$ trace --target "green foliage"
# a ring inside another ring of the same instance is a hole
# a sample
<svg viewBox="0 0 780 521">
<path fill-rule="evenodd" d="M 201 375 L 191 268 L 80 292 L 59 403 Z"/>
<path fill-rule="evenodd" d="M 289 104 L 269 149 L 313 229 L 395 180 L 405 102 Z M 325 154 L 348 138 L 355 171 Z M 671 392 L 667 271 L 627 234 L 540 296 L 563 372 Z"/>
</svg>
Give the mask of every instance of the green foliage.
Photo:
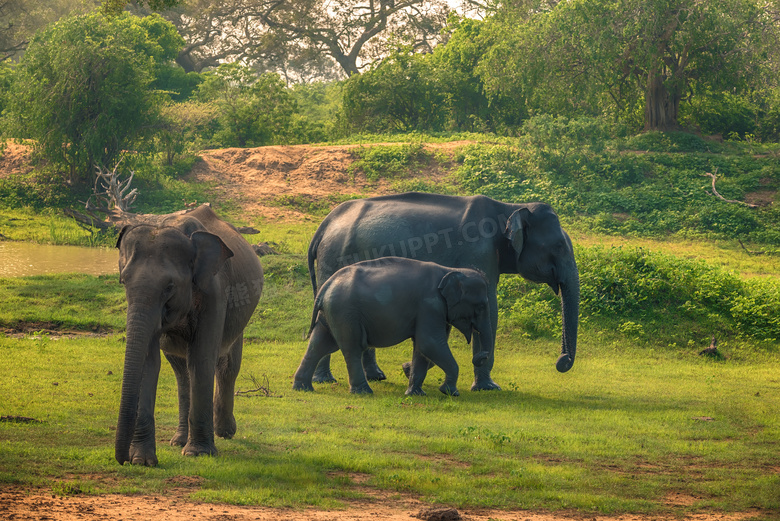
<svg viewBox="0 0 780 521">
<path fill-rule="evenodd" d="M 403 132 L 419 130 L 441 130 L 443 123 L 441 107 L 444 101 L 436 82 L 431 65 L 431 60 L 426 56 L 412 52 L 410 48 L 404 48 L 387 57 L 376 67 L 359 75 L 353 75 L 344 84 L 343 110 L 347 120 L 355 131 L 384 132 L 390 131 Z"/>
<path fill-rule="evenodd" d="M 101 5 L 102 12 L 107 15 L 119 15 L 132 0 L 102 0 Z M 137 3 L 144 5 L 148 5 L 149 8 L 156 11 L 160 11 L 174 7 L 181 4 L 183 0 L 137 0 Z"/>
<path fill-rule="evenodd" d="M 352 150 L 353 154 L 359 158 L 349 166 L 349 171 L 353 176 L 356 171 L 363 171 L 368 181 L 376 181 L 382 178 L 395 178 L 407 176 L 412 170 L 416 170 L 424 163 L 430 160 L 432 154 L 425 152 L 422 142 L 397 145 L 381 145 L 366 147 L 359 147 Z"/>
<path fill-rule="evenodd" d="M 525 132 L 514 144 L 498 145 L 476 144 L 462 148 L 463 162 L 455 174 L 461 188 L 467 194 L 481 193 L 502 200 L 514 202 L 542 201 L 551 204 L 559 214 L 568 217 L 597 232 L 650 236 L 705 236 L 747 240 L 773 245 L 780 241 L 780 211 L 772 203 L 753 208 L 724 201 L 711 194 L 711 180 L 704 173 L 718 172 L 717 191 L 727 199 L 742 201 L 754 193 L 772 197 L 780 187 L 780 168 L 770 155 L 760 155 L 705 140 L 692 134 L 651 132 L 628 138 L 604 139 L 607 127 L 590 118 L 565 119 L 541 116 L 530 120 L 524 125 Z M 592 140 L 591 135 L 602 136 Z"/>
<path fill-rule="evenodd" d="M 193 101 L 178 103 L 169 103 L 162 107 L 158 121 L 158 129 L 154 137 L 154 148 L 163 155 L 163 161 L 166 166 L 170 167 L 183 157 L 192 157 L 200 150 L 204 148 L 219 127 L 218 118 L 218 107 L 213 104 Z"/>
<path fill-rule="evenodd" d="M 717 2 L 654 0 L 577 0 L 532 8 L 525 2 L 501 11 L 489 21 L 485 33 L 492 35 L 492 42 L 478 68 L 490 96 L 513 96 L 530 109 L 571 116 L 609 114 L 632 123 L 638 107 L 644 107 L 644 129 L 670 129 L 677 125 L 679 103 L 686 97 L 704 92 L 749 92 L 751 82 L 761 85 L 763 78 L 759 70 L 771 67 L 772 39 L 765 36 L 778 34 L 769 19 L 758 15 L 763 6 L 753 0 L 732 0 Z"/>
<path fill-rule="evenodd" d="M 160 97 L 149 88 L 158 64 L 173 58 L 183 43 L 173 26 L 158 16 L 138 18 L 127 14 L 109 19 L 95 13 L 87 15 L 66 18 L 35 34 L 16 72 L 5 113 L 13 136 L 34 139 L 38 152 L 54 166 L 65 169 L 71 182 L 81 182 L 91 185 L 93 164 L 113 165 L 122 150 L 132 149 L 138 145 L 155 117 Z"/>
<path fill-rule="evenodd" d="M 703 134 L 714 135 L 719 134 L 724 137 L 735 135 L 743 137 L 756 133 L 759 108 L 745 96 L 738 96 L 730 92 L 720 92 L 713 94 L 707 93 L 694 97 L 689 104 L 682 104 L 681 109 L 681 123 L 686 126 L 698 127 Z"/>
<path fill-rule="evenodd" d="M 256 146 L 284 143 L 291 137 L 291 122 L 296 109 L 295 100 L 279 76 L 274 73 L 266 73 L 258 76 L 249 68 L 234 62 L 220 65 L 215 71 L 204 74 L 204 82 L 198 86 L 197 96 L 200 101 L 215 103 L 219 126 L 212 138 L 212 146 L 237 147 Z"/>
<path fill-rule="evenodd" d="M 704 336 L 708 334 L 739 335 L 774 341 L 780 338 L 780 317 L 768 311 L 780 307 L 780 283 L 771 279 L 744 280 L 735 274 L 711 266 L 702 261 L 695 261 L 640 249 L 604 248 L 579 249 L 577 257 L 581 275 L 581 309 L 584 316 L 595 317 L 620 317 L 621 322 L 630 319 L 637 323 L 656 326 L 666 323 L 674 323 L 679 330 L 684 323 L 688 326 L 675 334 Z"/>
</svg>

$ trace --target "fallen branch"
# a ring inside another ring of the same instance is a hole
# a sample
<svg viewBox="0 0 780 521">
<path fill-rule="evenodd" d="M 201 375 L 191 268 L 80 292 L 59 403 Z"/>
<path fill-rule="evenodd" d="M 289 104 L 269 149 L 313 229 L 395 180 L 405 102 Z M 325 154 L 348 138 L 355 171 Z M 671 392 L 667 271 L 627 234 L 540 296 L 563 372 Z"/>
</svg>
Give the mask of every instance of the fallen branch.
<svg viewBox="0 0 780 521">
<path fill-rule="evenodd" d="M 712 192 L 707 192 L 713 195 L 728 203 L 739 204 L 744 205 L 750 208 L 757 208 L 760 206 L 753 204 L 747 203 L 742 201 L 725 199 L 722 195 L 718 193 L 715 186 L 717 177 L 718 168 L 716 167 L 714 174 L 707 172 L 701 175 L 710 177 L 712 180 Z"/>
<path fill-rule="evenodd" d="M 745 252 L 749 255 L 762 255 L 766 253 L 765 251 L 752 251 L 747 249 L 740 239 L 737 240 Z"/>
<path fill-rule="evenodd" d="M 254 387 L 253 389 L 245 390 L 236 390 L 234 394 L 237 396 L 242 395 L 248 395 L 256 393 L 266 397 L 281 397 L 279 396 L 275 396 L 270 389 L 268 376 L 264 374 L 263 377 L 264 383 L 261 384 L 257 378 L 253 375 L 250 375 L 248 378 L 252 383 Z"/>
</svg>

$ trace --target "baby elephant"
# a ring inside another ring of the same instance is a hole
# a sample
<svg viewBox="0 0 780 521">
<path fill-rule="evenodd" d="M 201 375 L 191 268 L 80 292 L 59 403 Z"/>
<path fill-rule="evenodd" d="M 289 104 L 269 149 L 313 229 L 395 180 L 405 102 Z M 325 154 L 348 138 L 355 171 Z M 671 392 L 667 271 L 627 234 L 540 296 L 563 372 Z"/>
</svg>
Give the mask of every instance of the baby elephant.
<svg viewBox="0 0 780 521">
<path fill-rule="evenodd" d="M 445 372 L 445 380 L 439 389 L 444 393 L 457 396 L 458 367 L 447 342 L 451 325 L 461 331 L 470 343 L 473 330 L 480 335 L 485 350 L 474 354 L 472 362 L 479 366 L 493 349 L 494 340 L 489 313 L 487 282 L 482 273 L 469 269 L 451 269 L 434 263 L 396 257 L 360 262 L 340 269 L 322 285 L 315 299 L 308 347 L 294 378 L 293 389 L 313 391 L 312 378 L 317 364 L 322 357 L 341 348 L 347 366 L 351 393 L 371 393 L 362 365 L 362 353 L 368 347 L 389 347 L 412 337 L 414 348 L 407 395 L 425 395 L 421 387 L 432 361 Z"/>
</svg>

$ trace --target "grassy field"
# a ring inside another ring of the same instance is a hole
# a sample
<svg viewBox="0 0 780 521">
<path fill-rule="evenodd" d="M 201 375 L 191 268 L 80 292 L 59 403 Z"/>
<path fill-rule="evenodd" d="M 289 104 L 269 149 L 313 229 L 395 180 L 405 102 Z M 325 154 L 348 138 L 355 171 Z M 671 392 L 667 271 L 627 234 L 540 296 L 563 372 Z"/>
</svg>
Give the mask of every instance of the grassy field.
<svg viewBox="0 0 780 521">
<path fill-rule="evenodd" d="M 344 361 L 336 354 L 333 365 L 338 384 L 316 386 L 316 393 L 292 392 L 292 377 L 305 350 L 312 298 L 304 252 L 328 204 L 310 204 L 310 220 L 282 222 L 261 219 L 246 223 L 237 205 L 219 206 L 231 222 L 260 229 L 249 241 L 268 241 L 282 254 L 263 257 L 265 284 L 263 297 L 245 333 L 247 343 L 238 388 L 251 392 L 237 397 L 238 434 L 234 440 L 218 440 L 219 458 L 184 458 L 169 443 L 177 418 L 174 376 L 163 363 L 156 408 L 159 467 L 151 469 L 116 465 L 112 455 L 124 354 L 125 292 L 116 277 L 66 274 L 0 280 L 0 381 L 0 483 L 38 486 L 55 494 L 163 492 L 183 478 L 197 477 L 192 499 L 264 506 L 337 508 L 375 492 L 453 506 L 595 513 L 671 514 L 747 512 L 759 519 L 776 519 L 780 506 L 780 283 L 776 203 L 752 213 L 738 207 L 716 208 L 702 187 L 702 172 L 727 162 L 731 169 L 718 183 L 730 197 L 743 198 L 777 186 L 780 173 L 771 157 L 736 150 L 653 152 L 653 143 L 633 143 L 641 156 L 620 146 L 603 152 L 588 147 L 531 147 L 511 138 L 464 147 L 452 166 L 458 193 L 483 189 L 511 200 L 553 201 L 574 241 L 580 267 L 582 297 L 579 347 L 574 369 L 562 375 L 553 368 L 560 348 L 560 304 L 549 289 L 506 275 L 499 286 L 500 320 L 494 378 L 503 391 L 471 393 L 471 352 L 462 337 L 452 336 L 452 349 L 461 367 L 460 398 L 446 397 L 436 390 L 444 375 L 434 368 L 425 383 L 426 397 L 404 397 L 406 383 L 399 365 L 411 357 L 410 343 L 380 351 L 377 356 L 389 380 L 373 384 L 373 397 L 349 395 Z M 0 211 L 0 233 L 9 240 L 113 246 L 113 236 L 98 237 L 75 226 L 55 212 L 3 207 Z M 414 147 L 388 147 L 358 156 L 365 172 L 391 160 L 407 169 Z M 156 195 L 172 205 L 199 188 L 178 181 Z M 450 190 L 450 184 L 427 185 L 399 178 L 405 189 Z M 698 356 L 716 334 L 721 360 Z"/>
<path fill-rule="evenodd" d="M 727 341 L 725 362 L 698 357 L 701 346 L 659 349 L 659 342 L 636 340 L 628 333 L 610 332 L 584 321 L 575 369 L 562 375 L 553 368 L 560 347 L 556 338 L 530 338 L 507 322 L 500 330 L 494 379 L 504 388 L 500 393 L 470 393 L 470 352 L 462 338 L 452 338 L 453 349 L 461 367 L 460 398 L 447 397 L 437 392 L 444 373 L 432 369 L 424 386 L 428 397 L 404 397 L 406 383 L 399 365 L 412 355 L 409 343 L 378 352 L 389 380 L 373 384 L 374 397 L 349 395 L 344 362 L 337 356 L 333 365 L 338 384 L 317 386 L 314 394 L 291 391 L 292 376 L 305 349 L 303 334 L 308 324 L 311 296 L 305 264 L 295 239 L 289 247 L 297 253 L 265 257 L 266 281 L 264 296 L 249 327 L 239 388 L 262 390 L 237 397 L 238 434 L 234 440 L 218 440 L 219 458 L 184 458 L 168 444 L 176 425 L 175 382 L 170 368 L 163 364 L 156 409 L 159 468 L 118 467 L 113 459 L 113 441 L 123 365 L 123 290 L 114 276 L 69 275 L 10 279 L 0 282 L 0 324 L 6 324 L 23 305 L 25 321 L 61 320 L 59 328 L 87 332 L 71 338 L 39 332 L 0 337 L 0 393 L 2 397 L 0 431 L 0 482 L 40 485 L 57 494 L 117 492 L 136 493 L 161 492 L 179 476 L 198 476 L 204 480 L 192 499 L 269 506 L 339 508 L 351 499 L 365 497 L 368 486 L 395 495 L 412 494 L 432 503 L 456 506 L 558 510 L 571 509 L 589 513 L 739 511 L 758 508 L 769 518 L 780 506 L 780 479 L 777 454 L 780 441 L 780 382 L 777 347 L 737 338 Z M 285 224 L 273 233 L 277 241 L 306 234 Z M 750 255 L 733 254 L 735 269 L 752 272 Z M 101 337 L 87 334 L 95 328 L 113 333 Z M 696 256 L 704 246 L 686 246 Z M 51 319 L 53 308 L 66 318 Z"/>
</svg>

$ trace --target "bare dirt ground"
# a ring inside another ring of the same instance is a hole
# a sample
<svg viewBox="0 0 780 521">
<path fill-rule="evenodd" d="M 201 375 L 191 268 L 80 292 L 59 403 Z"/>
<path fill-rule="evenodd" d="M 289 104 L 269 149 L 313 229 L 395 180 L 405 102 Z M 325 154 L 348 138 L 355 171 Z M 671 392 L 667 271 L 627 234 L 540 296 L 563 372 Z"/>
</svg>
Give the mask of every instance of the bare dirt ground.
<svg viewBox="0 0 780 521">
<path fill-rule="evenodd" d="M 197 485 L 173 488 L 164 495 L 122 495 L 118 494 L 58 496 L 46 490 L 17 487 L 0 487 L 0 519 L 12 521 L 23 520 L 67 521 L 88 520 L 115 521 L 131 520 L 135 521 L 146 520 L 182 521 L 195 519 L 206 521 L 354 521 L 370 519 L 389 521 L 413 521 L 421 519 L 431 521 L 671 521 L 740 521 L 749 519 L 759 513 L 716 514 L 709 513 L 680 516 L 651 516 L 635 515 L 607 516 L 566 512 L 551 513 L 545 512 L 466 509 L 459 510 L 444 506 L 431 506 L 412 497 L 388 496 L 380 493 L 370 494 L 371 500 L 348 502 L 346 508 L 340 510 L 290 509 L 203 503 L 190 500 L 188 496 Z"/>
<path fill-rule="evenodd" d="M 294 197 L 306 200 L 319 200 L 334 195 L 358 194 L 373 196 L 390 193 L 392 182 L 384 179 L 374 182 L 369 182 L 361 171 L 350 172 L 350 167 L 356 160 L 354 150 L 362 145 L 316 146 L 299 145 L 295 146 L 273 146 L 245 149 L 234 148 L 205 151 L 201 153 L 202 160 L 196 164 L 189 176 L 189 180 L 207 183 L 213 187 L 213 196 L 217 199 L 226 199 L 238 204 L 247 216 L 259 216 L 275 219 L 299 219 L 307 216 L 287 206 L 278 205 L 279 197 Z M 446 176 L 448 170 L 438 165 L 425 166 L 411 176 L 433 180 Z M 469 142 L 457 142 L 425 144 L 425 149 L 449 153 Z"/>
<path fill-rule="evenodd" d="M 301 509 L 297 510 L 200 503 L 189 498 L 202 485 L 197 478 L 181 478 L 164 495 L 78 494 L 58 495 L 50 488 L 0 485 L 0 520 L 37 520 L 56 521 L 101 520 L 107 521 L 164 519 L 168 521 L 200 520 L 215 521 L 316 521 L 380 519 L 390 521 L 407 521 L 421 519 L 436 521 L 573 521 L 643 521 L 648 520 L 739 521 L 760 515 L 767 516 L 767 512 L 746 512 L 733 514 L 705 513 L 681 517 L 673 515 L 657 516 L 625 515 L 612 517 L 571 512 L 547 513 L 543 512 L 464 509 L 458 512 L 443 506 L 433 507 L 412 496 L 392 495 L 365 487 L 361 489 L 369 499 L 349 502 L 340 510 Z M 351 173 L 348 168 L 355 160 L 353 149 L 362 145 L 314 146 L 303 145 L 204 151 L 188 179 L 208 183 L 215 203 L 224 200 L 238 204 L 249 218 L 292 219 L 311 218 L 287 206 L 278 205 L 280 195 L 319 200 L 335 194 L 362 194 L 367 196 L 391 193 L 391 183 L 387 181 L 369 182 L 360 172 Z M 8 142 L 0 157 L 0 178 L 31 172 L 29 147 Z M 448 174 L 446 166 L 423 167 L 415 176 L 437 181 Z M 683 509 L 696 499 L 673 495 L 665 501 L 670 508 Z M 426 144 L 427 149 L 450 153 L 467 142 Z"/>
</svg>

